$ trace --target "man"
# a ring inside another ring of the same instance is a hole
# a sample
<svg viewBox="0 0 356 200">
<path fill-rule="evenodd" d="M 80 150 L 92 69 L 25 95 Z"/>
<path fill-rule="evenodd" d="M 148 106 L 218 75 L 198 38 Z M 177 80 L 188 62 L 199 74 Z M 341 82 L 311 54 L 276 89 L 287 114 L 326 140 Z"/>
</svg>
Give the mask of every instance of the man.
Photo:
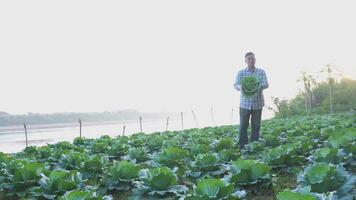
<svg viewBox="0 0 356 200">
<path fill-rule="evenodd" d="M 256 95 L 250 97 L 246 96 L 241 92 L 240 99 L 239 112 L 240 118 L 239 137 L 239 141 L 240 149 L 244 148 L 244 145 L 248 143 L 248 139 L 247 130 L 249 125 L 250 115 L 251 117 L 251 124 L 252 128 L 251 141 L 255 141 L 259 140 L 259 134 L 261 123 L 262 107 L 263 109 L 264 103 L 263 90 L 268 88 L 268 83 L 266 74 L 264 70 L 259 68 L 255 67 L 256 58 L 253 52 L 249 52 L 245 54 L 245 62 L 248 66 L 244 69 L 240 70 L 237 74 L 234 85 L 234 87 L 237 91 L 242 91 L 242 80 L 247 76 L 257 76 L 260 82 Z"/>
</svg>

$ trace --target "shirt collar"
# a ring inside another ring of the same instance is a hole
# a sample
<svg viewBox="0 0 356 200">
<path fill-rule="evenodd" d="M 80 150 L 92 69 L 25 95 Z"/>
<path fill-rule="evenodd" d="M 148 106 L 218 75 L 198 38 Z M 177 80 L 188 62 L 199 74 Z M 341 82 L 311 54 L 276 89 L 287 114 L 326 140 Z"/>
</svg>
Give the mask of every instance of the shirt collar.
<svg viewBox="0 0 356 200">
<path fill-rule="evenodd" d="M 257 69 L 255 66 L 254 70 L 250 70 L 247 66 L 246 69 L 245 67 L 246 71 L 251 72 L 256 72 L 257 70 Z"/>
</svg>

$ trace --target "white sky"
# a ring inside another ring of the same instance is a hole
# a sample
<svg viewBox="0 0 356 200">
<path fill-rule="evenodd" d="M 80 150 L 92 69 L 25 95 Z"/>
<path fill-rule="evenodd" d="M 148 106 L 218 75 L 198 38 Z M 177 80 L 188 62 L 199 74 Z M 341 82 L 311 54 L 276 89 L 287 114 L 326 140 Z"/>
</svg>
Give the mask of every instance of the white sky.
<svg viewBox="0 0 356 200">
<path fill-rule="evenodd" d="M 211 105 L 218 110 L 229 110 L 238 106 L 239 94 L 232 88 L 236 72 L 245 66 L 243 53 L 254 50 L 257 59 L 256 66 L 266 70 L 270 85 L 264 94 L 268 105 L 272 96 L 291 98 L 298 90 L 296 80 L 302 70 L 316 72 L 329 63 L 333 63 L 350 77 L 356 78 L 355 6 L 353 1 L 214 1 L 204 0 L 200 1 L 188 0 L 171 1 L 167 0 L 117 1 L 0 1 L 0 111 L 15 113 L 37 112 L 41 113 L 60 112 L 80 112 L 114 110 L 131 108 L 143 111 L 178 111 L 190 109 L 210 110 Z"/>
</svg>

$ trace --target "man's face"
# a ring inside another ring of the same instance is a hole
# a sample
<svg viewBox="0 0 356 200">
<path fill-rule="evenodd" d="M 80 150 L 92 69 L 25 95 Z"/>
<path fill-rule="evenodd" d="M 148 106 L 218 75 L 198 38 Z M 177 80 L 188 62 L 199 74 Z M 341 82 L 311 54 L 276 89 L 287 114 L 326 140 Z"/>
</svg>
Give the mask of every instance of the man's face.
<svg viewBox="0 0 356 200">
<path fill-rule="evenodd" d="M 256 60 L 254 55 L 250 55 L 246 56 L 245 60 L 246 64 L 250 67 L 254 67 L 255 66 L 255 62 Z"/>
</svg>

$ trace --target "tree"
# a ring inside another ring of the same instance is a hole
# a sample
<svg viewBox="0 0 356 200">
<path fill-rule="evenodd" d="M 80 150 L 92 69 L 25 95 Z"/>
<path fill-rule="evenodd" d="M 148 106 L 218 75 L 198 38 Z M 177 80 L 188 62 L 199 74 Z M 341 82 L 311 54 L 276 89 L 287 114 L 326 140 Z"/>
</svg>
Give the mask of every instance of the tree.
<svg viewBox="0 0 356 200">
<path fill-rule="evenodd" d="M 333 65 L 331 64 L 327 64 L 329 65 L 326 65 L 324 69 L 320 71 L 323 72 L 327 72 L 328 74 L 328 78 L 327 80 L 329 88 L 329 99 L 330 113 L 333 113 L 333 109 L 332 94 L 332 86 L 333 80 L 331 75 L 332 71 L 332 67 Z"/>
<path fill-rule="evenodd" d="M 313 101 L 314 98 L 313 89 L 317 84 L 316 79 L 310 74 L 306 72 L 301 72 L 301 74 L 300 78 L 298 78 L 297 82 L 302 82 L 304 87 L 305 93 L 304 92 L 305 98 L 305 106 L 306 112 L 308 115 L 308 108 L 311 112 L 312 109 Z"/>
</svg>

